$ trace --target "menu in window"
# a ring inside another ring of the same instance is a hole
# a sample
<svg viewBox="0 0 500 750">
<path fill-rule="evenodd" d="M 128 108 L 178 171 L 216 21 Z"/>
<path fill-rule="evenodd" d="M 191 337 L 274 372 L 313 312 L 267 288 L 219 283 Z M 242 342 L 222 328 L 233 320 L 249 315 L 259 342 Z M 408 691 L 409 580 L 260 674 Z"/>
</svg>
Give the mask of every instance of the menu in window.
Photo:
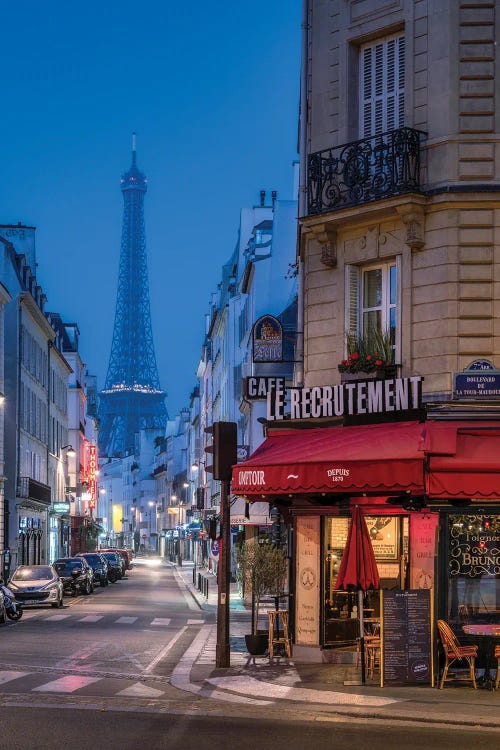
<svg viewBox="0 0 500 750">
<path fill-rule="evenodd" d="M 382 602 L 383 613 L 381 634 L 382 644 L 381 684 L 432 684 L 431 599 L 431 590 L 384 591 Z"/>
</svg>

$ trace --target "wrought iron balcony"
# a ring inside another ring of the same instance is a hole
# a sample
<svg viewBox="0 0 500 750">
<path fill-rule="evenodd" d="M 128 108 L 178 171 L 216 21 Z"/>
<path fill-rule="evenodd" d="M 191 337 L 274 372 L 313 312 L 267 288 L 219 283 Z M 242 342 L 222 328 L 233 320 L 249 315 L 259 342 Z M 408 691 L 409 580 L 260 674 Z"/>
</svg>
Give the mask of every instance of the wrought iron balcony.
<svg viewBox="0 0 500 750">
<path fill-rule="evenodd" d="M 308 160 L 308 215 L 316 215 L 401 194 L 420 191 L 420 142 L 423 132 L 406 127 L 311 154 Z"/>
<path fill-rule="evenodd" d="M 17 484 L 17 497 L 30 500 L 49 506 L 51 503 L 51 490 L 50 486 L 37 481 L 29 477 L 19 477 Z"/>
</svg>

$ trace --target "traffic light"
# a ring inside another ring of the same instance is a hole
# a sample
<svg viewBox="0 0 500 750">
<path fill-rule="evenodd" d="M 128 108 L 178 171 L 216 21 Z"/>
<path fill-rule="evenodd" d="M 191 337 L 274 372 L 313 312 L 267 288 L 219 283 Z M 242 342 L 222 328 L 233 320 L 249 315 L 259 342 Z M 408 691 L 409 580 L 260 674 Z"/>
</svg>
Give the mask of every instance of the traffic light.
<svg viewBox="0 0 500 750">
<path fill-rule="evenodd" d="M 196 506 L 197 510 L 204 510 L 205 506 L 205 491 L 204 487 L 197 487 L 196 490 Z"/>
<path fill-rule="evenodd" d="M 229 481 L 231 478 L 232 468 L 237 462 L 237 426 L 235 422 L 216 422 L 210 427 L 205 428 L 205 433 L 212 435 L 212 444 L 205 447 L 206 454 L 213 454 L 213 464 L 204 468 L 208 472 L 213 472 L 214 479 Z"/>
</svg>

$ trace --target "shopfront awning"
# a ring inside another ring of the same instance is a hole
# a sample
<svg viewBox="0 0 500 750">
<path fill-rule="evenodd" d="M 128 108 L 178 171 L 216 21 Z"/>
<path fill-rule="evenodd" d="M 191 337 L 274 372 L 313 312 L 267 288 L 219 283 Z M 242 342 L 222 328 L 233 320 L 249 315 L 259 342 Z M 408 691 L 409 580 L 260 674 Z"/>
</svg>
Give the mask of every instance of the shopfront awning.
<svg viewBox="0 0 500 750">
<path fill-rule="evenodd" d="M 424 448 L 429 455 L 426 477 L 426 492 L 430 498 L 446 498 L 469 499 L 475 498 L 500 500 L 500 422 L 445 422 L 426 422 L 427 430 Z"/>
<path fill-rule="evenodd" d="M 249 459 L 233 468 L 232 481 L 232 494 L 256 498 L 268 495 L 316 493 L 341 494 L 392 494 L 400 492 L 424 494 L 424 460 L 423 443 L 425 436 L 425 425 L 417 422 L 388 423 L 354 426 L 271 431 L 268 437 Z"/>
</svg>

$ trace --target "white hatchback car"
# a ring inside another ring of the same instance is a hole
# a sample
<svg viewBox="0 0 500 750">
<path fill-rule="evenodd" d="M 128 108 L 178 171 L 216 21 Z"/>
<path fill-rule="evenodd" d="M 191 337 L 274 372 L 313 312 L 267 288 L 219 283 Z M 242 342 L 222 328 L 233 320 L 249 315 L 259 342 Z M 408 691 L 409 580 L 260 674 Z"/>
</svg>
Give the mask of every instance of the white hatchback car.
<svg viewBox="0 0 500 750">
<path fill-rule="evenodd" d="M 26 566 L 22 565 L 17 568 L 10 580 L 9 586 L 17 601 L 23 606 L 37 606 L 48 604 L 55 608 L 63 606 L 63 584 L 53 566 L 49 565 L 34 565 Z"/>
</svg>

